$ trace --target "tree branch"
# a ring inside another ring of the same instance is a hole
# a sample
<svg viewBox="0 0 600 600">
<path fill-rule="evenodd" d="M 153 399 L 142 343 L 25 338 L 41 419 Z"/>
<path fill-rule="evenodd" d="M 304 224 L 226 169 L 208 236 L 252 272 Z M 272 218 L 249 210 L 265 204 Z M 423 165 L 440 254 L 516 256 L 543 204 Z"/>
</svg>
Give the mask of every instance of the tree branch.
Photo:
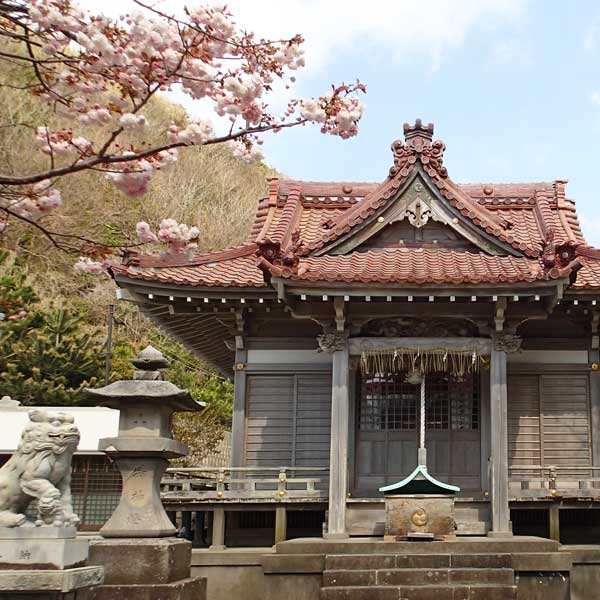
<svg viewBox="0 0 600 600">
<path fill-rule="evenodd" d="M 117 164 L 134 161 L 152 156 L 164 151 L 176 148 L 187 147 L 191 145 L 181 142 L 175 142 L 124 156 L 120 155 L 95 156 L 72 165 L 53 169 L 35 175 L 15 177 L 0 175 L 0 184 L 11 186 L 34 184 L 44 180 L 82 171 L 101 164 Z M 294 127 L 306 123 L 308 119 L 301 119 L 291 122 L 243 129 L 238 132 L 214 138 L 201 144 L 193 144 L 197 146 L 213 145 L 235 140 L 248 135 L 260 134 L 270 131 Z"/>
</svg>

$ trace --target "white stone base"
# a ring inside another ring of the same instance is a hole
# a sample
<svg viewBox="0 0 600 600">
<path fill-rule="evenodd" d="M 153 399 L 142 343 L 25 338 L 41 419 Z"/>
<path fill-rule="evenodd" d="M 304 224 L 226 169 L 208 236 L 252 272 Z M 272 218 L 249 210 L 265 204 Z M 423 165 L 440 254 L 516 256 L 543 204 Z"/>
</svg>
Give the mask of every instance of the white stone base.
<svg viewBox="0 0 600 600">
<path fill-rule="evenodd" d="M 62 570 L 0 570 L 0 592 L 27 592 L 31 593 L 42 592 L 58 592 L 65 593 L 101 584 L 104 579 L 104 568 L 99 566 L 91 566 Z"/>
<path fill-rule="evenodd" d="M 0 539 L 0 569 L 27 569 L 60 570 L 83 566 L 88 556 L 88 540 L 80 538 L 54 539 L 46 539 L 22 537 L 16 537 L 12 539 Z"/>
<path fill-rule="evenodd" d="M 0 540 L 15 540 L 19 541 L 25 539 L 64 539 L 75 538 L 77 534 L 77 529 L 73 526 L 56 527 L 52 526 L 43 526 L 37 527 L 33 525 L 22 525 L 24 526 L 10 528 L 6 527 L 0 527 Z"/>
</svg>

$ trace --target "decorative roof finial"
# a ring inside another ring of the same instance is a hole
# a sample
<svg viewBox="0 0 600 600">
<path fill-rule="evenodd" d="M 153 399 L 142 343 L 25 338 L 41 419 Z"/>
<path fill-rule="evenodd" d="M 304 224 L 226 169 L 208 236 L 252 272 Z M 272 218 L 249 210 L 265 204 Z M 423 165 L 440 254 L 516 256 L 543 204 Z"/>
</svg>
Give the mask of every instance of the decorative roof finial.
<svg viewBox="0 0 600 600">
<path fill-rule="evenodd" d="M 405 140 L 407 142 L 412 139 L 417 138 L 431 142 L 433 138 L 434 128 L 433 123 L 430 123 L 426 126 L 423 125 L 422 121 L 419 117 L 412 126 L 408 123 L 404 123 L 403 127 Z"/>
<path fill-rule="evenodd" d="M 160 370 L 169 367 L 169 362 L 160 351 L 149 345 L 136 356 L 131 362 L 138 369 L 134 373 L 133 380 L 164 380 L 163 374 Z"/>
<path fill-rule="evenodd" d="M 168 367 L 168 362 L 161 352 L 149 345 L 144 350 L 140 351 L 136 358 L 131 361 L 133 365 L 137 367 L 141 370 L 150 371 Z"/>
<path fill-rule="evenodd" d="M 394 177 L 399 174 L 403 177 L 407 176 L 415 163 L 418 159 L 429 176 L 444 179 L 448 177 L 446 169 L 443 165 L 443 154 L 446 146 L 439 140 L 432 142 L 434 126 L 431 122 L 425 127 L 420 119 L 416 119 L 415 124 L 411 125 L 404 123 L 404 141 L 398 140 L 394 141 L 391 147 L 394 157 L 394 163 L 389 172 L 390 177 Z"/>
</svg>

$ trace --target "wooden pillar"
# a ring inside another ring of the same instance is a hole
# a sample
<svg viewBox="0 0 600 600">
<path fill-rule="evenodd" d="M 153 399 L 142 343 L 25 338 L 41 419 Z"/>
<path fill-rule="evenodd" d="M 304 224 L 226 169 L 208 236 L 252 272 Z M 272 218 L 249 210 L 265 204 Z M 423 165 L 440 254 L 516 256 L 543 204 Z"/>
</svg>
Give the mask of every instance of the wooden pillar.
<svg viewBox="0 0 600 600">
<path fill-rule="evenodd" d="M 556 541 L 560 541 L 560 534 L 559 511 L 559 503 L 552 503 L 549 508 L 549 535 L 550 539 Z"/>
<path fill-rule="evenodd" d="M 224 508 L 214 508 L 212 515 L 212 538 L 211 545 L 209 549 L 214 550 L 225 550 L 225 512 Z"/>
<path fill-rule="evenodd" d="M 245 451 L 245 435 L 246 403 L 246 377 L 247 350 L 238 347 L 235 354 L 234 377 L 234 393 L 231 444 L 231 467 L 240 467 L 244 466 Z M 236 338 L 236 344 L 239 346 L 243 345 L 241 338 Z"/>
<path fill-rule="evenodd" d="M 320 339 L 321 348 L 332 352 L 332 391 L 330 461 L 329 472 L 329 496 L 327 538 L 344 538 L 348 537 L 346 530 L 346 501 L 348 489 L 349 394 L 349 356 L 347 338 L 343 333 L 327 334 L 321 338 L 328 337 L 329 343 L 327 345 Z"/>
<path fill-rule="evenodd" d="M 195 511 L 194 527 L 193 536 L 193 547 L 200 547 L 204 545 L 204 533 L 205 511 Z"/>
<path fill-rule="evenodd" d="M 182 511 L 182 528 L 185 534 L 185 539 L 190 540 L 192 539 L 191 525 L 192 523 L 192 515 L 191 511 Z"/>
<path fill-rule="evenodd" d="M 491 456 L 490 490 L 491 500 L 491 529 L 488 535 L 493 536 L 503 537 L 512 535 L 510 520 L 508 493 L 508 433 L 507 410 L 507 354 L 502 345 L 494 343 L 491 351 L 490 372 L 490 412 Z"/>
<path fill-rule="evenodd" d="M 275 522 L 275 544 L 285 541 L 287 537 L 287 510 L 285 505 L 276 507 Z"/>
<path fill-rule="evenodd" d="M 591 370 L 589 375 L 590 395 L 590 428 L 592 439 L 592 465 L 600 467 L 600 370 Z M 589 362 L 593 365 L 598 365 L 600 361 L 600 352 L 596 349 L 589 350 Z M 592 471 L 592 477 L 595 478 L 600 474 L 600 471 Z M 592 487 L 596 487 L 595 483 Z"/>
</svg>

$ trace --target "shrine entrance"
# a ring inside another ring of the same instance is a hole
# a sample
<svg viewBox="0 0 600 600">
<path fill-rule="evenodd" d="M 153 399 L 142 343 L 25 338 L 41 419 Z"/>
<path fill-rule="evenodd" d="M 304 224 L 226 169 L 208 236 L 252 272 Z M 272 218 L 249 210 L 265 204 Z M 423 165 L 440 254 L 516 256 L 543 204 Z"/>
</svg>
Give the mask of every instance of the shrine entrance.
<svg viewBox="0 0 600 600">
<path fill-rule="evenodd" d="M 411 383 L 410 370 L 390 372 L 360 373 L 356 387 L 355 451 L 353 495 L 365 497 L 379 496 L 379 487 L 396 482 L 410 474 L 417 464 L 419 432 L 421 426 L 420 403 L 421 383 Z M 425 435 L 429 472 L 437 479 L 460 487 L 462 491 L 481 491 L 481 401 L 481 383 L 479 372 L 458 374 L 436 370 L 425 375 Z"/>
</svg>

